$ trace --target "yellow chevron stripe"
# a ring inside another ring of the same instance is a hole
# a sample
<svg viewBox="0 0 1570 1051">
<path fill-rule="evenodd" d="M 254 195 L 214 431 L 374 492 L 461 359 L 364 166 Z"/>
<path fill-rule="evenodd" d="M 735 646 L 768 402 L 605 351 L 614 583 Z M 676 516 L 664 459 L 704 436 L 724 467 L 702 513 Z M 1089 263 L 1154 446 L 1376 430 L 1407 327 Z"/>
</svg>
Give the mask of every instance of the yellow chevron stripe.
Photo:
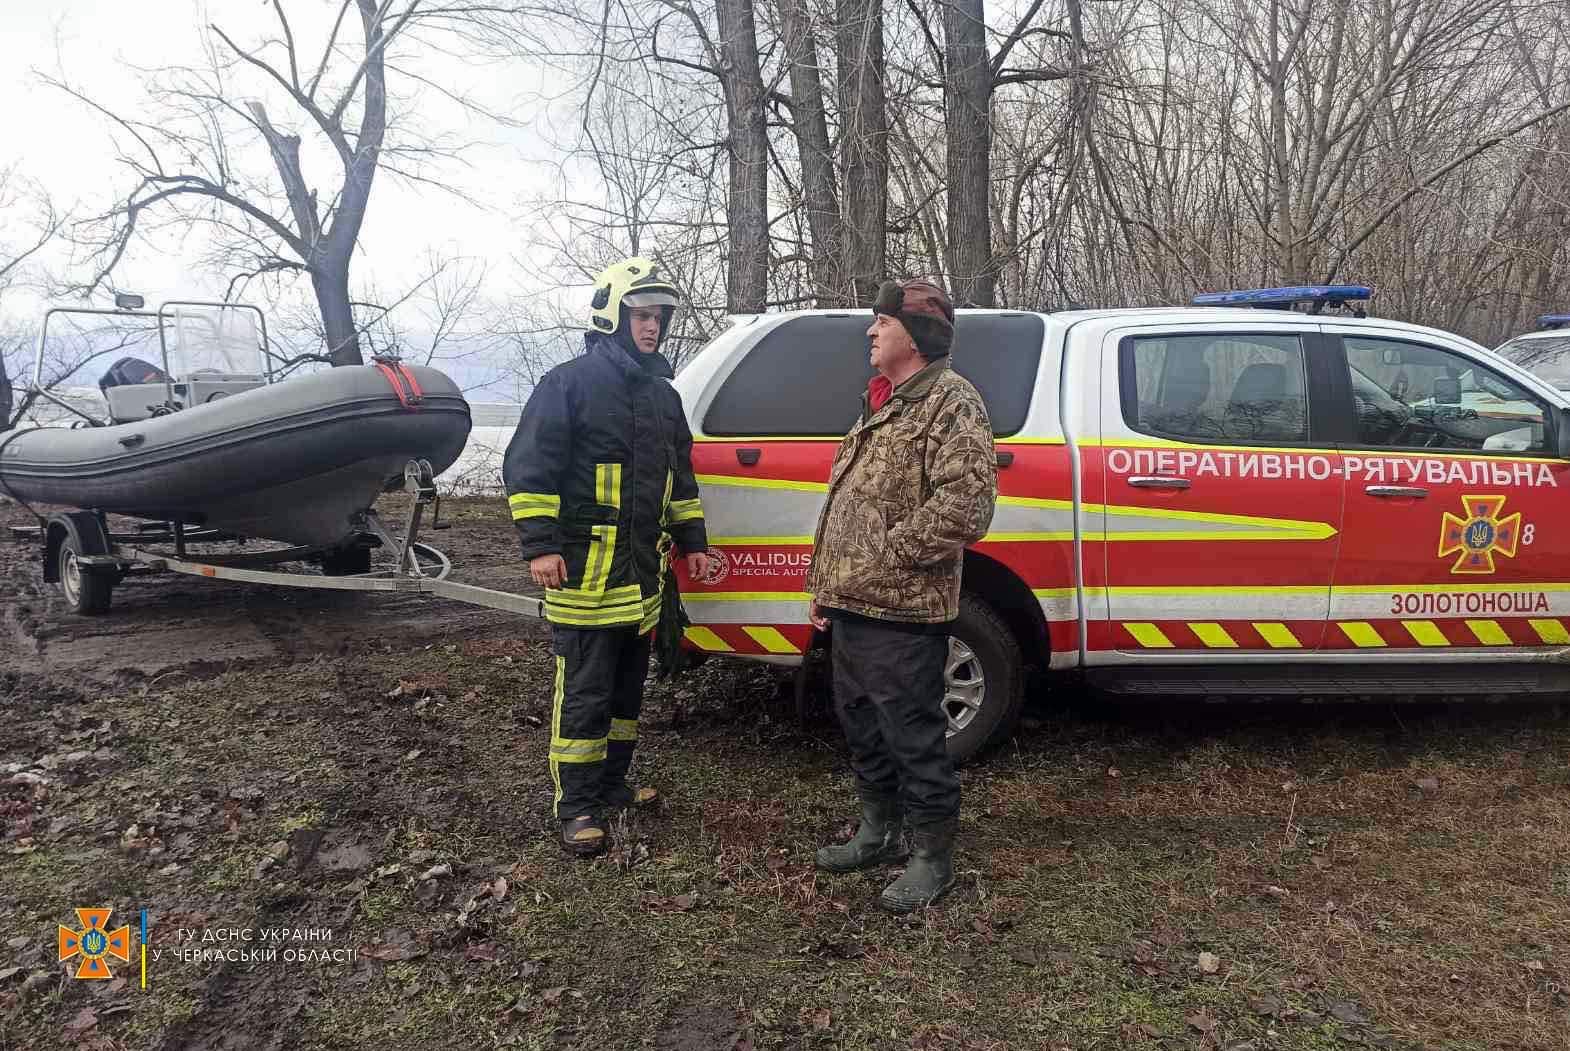
<svg viewBox="0 0 1570 1051">
<path fill-rule="evenodd" d="M 690 640 L 701 649 L 708 652 L 718 652 L 723 653 L 734 652 L 732 647 L 709 628 L 698 625 L 688 626 L 685 632 L 685 637 Z"/>
<path fill-rule="evenodd" d="M 1443 647 L 1451 645 L 1443 632 L 1431 621 L 1423 620 L 1403 621 L 1405 628 L 1415 641 L 1426 647 Z"/>
<path fill-rule="evenodd" d="M 743 626 L 744 632 L 763 647 L 769 654 L 796 654 L 801 652 L 775 628 L 767 626 Z"/>
<path fill-rule="evenodd" d="M 1209 648 L 1238 648 L 1238 644 L 1219 623 L 1211 622 L 1189 622 L 1187 626 L 1192 630 L 1204 645 Z"/>
<path fill-rule="evenodd" d="M 1284 623 L 1276 622 L 1254 622 L 1252 625 L 1270 647 L 1276 649 L 1290 649 L 1301 648 L 1302 644 L 1288 627 Z"/>
<path fill-rule="evenodd" d="M 1173 648 L 1173 644 L 1167 636 L 1155 624 L 1146 622 L 1126 622 L 1124 626 L 1141 646 L 1148 648 Z"/>
<path fill-rule="evenodd" d="M 1340 622 L 1338 625 L 1349 640 L 1355 645 L 1361 648 L 1384 648 L 1387 644 L 1375 629 L 1367 622 L 1354 621 L 1350 622 Z"/>
<path fill-rule="evenodd" d="M 1563 645 L 1570 644 L 1570 634 L 1560 620 L 1554 619 L 1531 619 L 1529 623 L 1544 643 L 1554 645 Z"/>
<path fill-rule="evenodd" d="M 1495 620 L 1467 620 L 1466 624 L 1481 644 L 1488 645 L 1511 645 L 1511 640 L 1507 634 Z"/>
</svg>

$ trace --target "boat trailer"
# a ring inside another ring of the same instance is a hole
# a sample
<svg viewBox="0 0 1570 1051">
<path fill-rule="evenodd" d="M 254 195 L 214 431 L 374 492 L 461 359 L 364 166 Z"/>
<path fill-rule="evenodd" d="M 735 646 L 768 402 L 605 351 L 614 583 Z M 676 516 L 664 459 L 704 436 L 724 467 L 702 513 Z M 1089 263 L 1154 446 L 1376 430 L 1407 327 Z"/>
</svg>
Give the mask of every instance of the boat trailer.
<svg viewBox="0 0 1570 1051">
<path fill-rule="evenodd" d="M 393 554 L 393 567 L 374 571 L 332 573 L 329 560 L 342 552 L 327 552 L 320 548 L 298 547 L 217 556 L 189 553 L 187 545 L 195 543 L 246 542 L 242 537 L 174 522 L 149 524 L 135 533 L 110 533 L 103 514 L 88 510 L 54 513 L 39 526 L 12 526 L 13 536 L 41 540 L 45 582 L 56 583 L 72 611 L 94 615 L 109 610 L 113 587 L 126 577 L 169 572 L 204 578 L 319 590 L 424 593 L 473 605 L 543 619 L 544 599 L 450 581 L 451 562 L 442 552 L 418 539 L 427 508 L 432 510 L 430 527 L 440 531 L 440 500 L 429 461 L 412 459 L 405 465 L 403 489 L 412 498 L 401 536 L 392 533 L 373 509 L 361 512 L 354 524 L 364 543 Z M 273 568 L 288 562 L 323 561 L 324 574 L 310 574 Z M 371 550 L 361 546 L 350 551 L 363 551 L 366 567 Z M 173 550 L 144 546 L 173 544 Z"/>
</svg>

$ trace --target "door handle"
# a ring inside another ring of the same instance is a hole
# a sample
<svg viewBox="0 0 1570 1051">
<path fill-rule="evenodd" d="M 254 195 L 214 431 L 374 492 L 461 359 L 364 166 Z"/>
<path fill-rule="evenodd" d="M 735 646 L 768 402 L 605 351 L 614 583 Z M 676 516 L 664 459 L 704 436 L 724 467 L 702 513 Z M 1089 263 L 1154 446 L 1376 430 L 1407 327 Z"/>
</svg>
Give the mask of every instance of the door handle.
<svg viewBox="0 0 1570 1051">
<path fill-rule="evenodd" d="M 761 457 L 761 450 L 756 448 L 737 448 L 736 455 L 738 461 L 741 465 L 749 467 L 754 466 L 758 463 Z"/>
<path fill-rule="evenodd" d="M 1372 485 L 1365 487 L 1367 495 L 1386 498 L 1408 497 L 1413 498 L 1425 498 L 1428 494 L 1428 489 L 1421 487 Z"/>
<path fill-rule="evenodd" d="M 118 440 L 119 444 L 127 448 L 130 448 L 140 444 L 145 440 L 145 435 L 138 433 L 122 436 Z"/>
<path fill-rule="evenodd" d="M 1171 476 L 1135 476 L 1127 479 L 1128 485 L 1139 488 L 1156 489 L 1185 490 L 1191 488 L 1191 482 L 1187 478 Z"/>
</svg>

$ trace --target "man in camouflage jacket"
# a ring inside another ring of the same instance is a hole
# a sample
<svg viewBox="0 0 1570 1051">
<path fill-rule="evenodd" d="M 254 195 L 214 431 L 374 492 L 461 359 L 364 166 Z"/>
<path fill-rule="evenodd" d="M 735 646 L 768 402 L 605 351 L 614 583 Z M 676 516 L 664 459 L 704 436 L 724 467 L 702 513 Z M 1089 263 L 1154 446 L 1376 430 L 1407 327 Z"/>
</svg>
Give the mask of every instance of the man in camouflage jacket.
<svg viewBox="0 0 1570 1051">
<path fill-rule="evenodd" d="M 905 858 L 903 826 L 909 825 L 911 860 L 904 875 L 882 892 L 881 905 L 901 913 L 932 903 L 952 886 L 952 849 L 961 791 L 946 749 L 947 718 L 942 706 L 949 631 L 958 613 L 964 548 L 986 534 L 996 500 L 996 462 L 990 421 L 977 389 L 948 366 L 955 311 L 941 287 L 920 280 L 882 285 L 869 335 L 871 364 L 878 370 L 864 399 L 862 415 L 837 449 L 805 589 L 812 595 L 811 620 L 821 630 L 831 630 L 835 706 L 847 739 L 863 811 L 861 825 L 851 842 L 818 850 L 818 867 L 843 872 Z"/>
</svg>

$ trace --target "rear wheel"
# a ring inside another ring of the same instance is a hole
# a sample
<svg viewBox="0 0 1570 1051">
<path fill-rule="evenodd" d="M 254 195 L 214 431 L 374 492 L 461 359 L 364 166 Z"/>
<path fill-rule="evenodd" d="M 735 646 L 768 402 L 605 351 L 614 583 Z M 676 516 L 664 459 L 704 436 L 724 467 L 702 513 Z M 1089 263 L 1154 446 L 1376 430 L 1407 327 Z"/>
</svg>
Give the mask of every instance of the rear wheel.
<svg viewBox="0 0 1570 1051">
<path fill-rule="evenodd" d="M 949 754 L 959 763 L 965 763 L 1011 736 L 1021 712 L 1024 693 L 1024 665 L 1019 643 L 1005 622 L 991 606 L 974 594 L 962 594 L 958 616 L 948 640 L 950 646 L 945 666 L 943 707 L 949 723 L 947 741 Z"/>
<path fill-rule="evenodd" d="M 114 580 L 111 575 L 93 570 L 82 563 L 79 543 L 73 535 L 67 534 L 61 541 L 58 553 L 58 583 L 63 598 L 72 612 L 82 615 L 98 615 L 107 612 L 110 607 Z"/>
</svg>

